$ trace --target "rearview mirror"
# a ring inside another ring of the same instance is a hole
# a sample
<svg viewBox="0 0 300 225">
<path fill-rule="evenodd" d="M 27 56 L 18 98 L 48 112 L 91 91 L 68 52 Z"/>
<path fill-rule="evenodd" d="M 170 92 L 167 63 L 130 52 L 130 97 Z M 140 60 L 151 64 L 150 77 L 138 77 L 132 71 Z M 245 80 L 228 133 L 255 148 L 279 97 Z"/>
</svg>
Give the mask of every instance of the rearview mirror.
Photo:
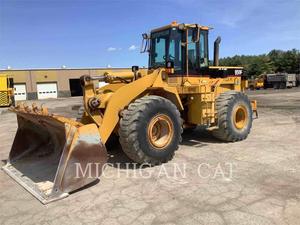
<svg viewBox="0 0 300 225">
<path fill-rule="evenodd" d="M 139 66 L 132 66 L 132 72 L 134 72 L 134 73 L 138 71 L 139 70 Z"/>
<path fill-rule="evenodd" d="M 143 40 L 142 38 L 141 50 L 140 48 L 140 53 L 148 52 L 149 50 L 149 42 L 150 38 L 148 34 L 147 33 L 143 33 L 142 36 Z"/>
<path fill-rule="evenodd" d="M 142 35 L 143 39 L 148 39 L 148 34 L 147 33 L 143 33 Z"/>
</svg>

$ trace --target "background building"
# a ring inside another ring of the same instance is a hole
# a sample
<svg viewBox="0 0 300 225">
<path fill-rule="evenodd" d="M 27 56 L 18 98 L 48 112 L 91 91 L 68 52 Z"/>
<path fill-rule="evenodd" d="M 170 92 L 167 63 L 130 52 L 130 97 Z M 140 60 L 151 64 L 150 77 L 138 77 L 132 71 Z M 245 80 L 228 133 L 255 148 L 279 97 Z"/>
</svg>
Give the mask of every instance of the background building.
<svg viewBox="0 0 300 225">
<path fill-rule="evenodd" d="M 82 91 L 79 79 L 82 75 L 102 75 L 106 71 L 112 71 L 125 70 L 132 71 L 128 68 L 120 68 L 116 69 L 110 68 L 93 68 L 73 69 L 69 69 L 63 68 L 61 69 L 16 69 L 0 70 L 0 74 L 7 74 L 11 78 L 13 78 L 15 93 L 15 100 L 22 100 L 42 99 L 51 98 L 66 97 L 75 96 L 82 96 Z"/>
</svg>

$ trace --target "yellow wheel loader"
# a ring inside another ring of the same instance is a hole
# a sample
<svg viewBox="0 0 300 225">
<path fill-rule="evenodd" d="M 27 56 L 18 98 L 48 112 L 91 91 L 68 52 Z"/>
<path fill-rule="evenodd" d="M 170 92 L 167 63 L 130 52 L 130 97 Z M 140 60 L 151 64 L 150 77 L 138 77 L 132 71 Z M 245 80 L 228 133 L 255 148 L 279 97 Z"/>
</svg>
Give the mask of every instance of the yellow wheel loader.
<svg viewBox="0 0 300 225">
<path fill-rule="evenodd" d="M 7 163 L 3 168 L 7 173 L 43 203 L 47 203 L 67 196 L 69 192 L 73 191 L 95 180 L 100 174 L 107 159 L 107 154 L 105 144 L 112 135 L 117 135 L 123 150 L 127 156 L 135 162 L 142 164 L 155 165 L 167 162 L 172 159 L 179 145 L 183 129 L 200 125 L 204 126 L 218 138 L 224 141 L 234 142 L 244 140 L 249 133 L 252 125 L 252 115 L 256 110 L 256 101 L 250 102 L 248 98 L 243 92 L 247 85 L 247 81 L 243 75 L 243 67 L 218 67 L 219 37 L 214 44 L 214 65 L 209 67 L 208 42 L 209 27 L 193 24 L 179 24 L 174 22 L 169 25 L 152 30 L 150 34 L 143 34 L 143 40 L 141 52 L 149 52 L 149 67 L 146 71 L 133 65 L 132 72 L 121 71 L 117 72 L 108 71 L 100 76 L 81 76 L 81 83 L 83 91 L 84 112 L 80 121 L 76 121 L 56 115 L 50 114 L 45 107 L 19 105 L 11 110 L 17 114 L 18 124 L 18 130 Z M 96 88 L 95 82 L 101 81 L 109 84 L 100 88 Z"/>
<path fill-rule="evenodd" d="M 252 78 L 248 80 L 248 86 L 250 90 L 259 90 L 264 87 L 264 79 L 263 77 L 259 77 L 257 78 Z"/>
<path fill-rule="evenodd" d="M 15 104 L 13 88 L 13 79 L 8 77 L 6 74 L 0 74 L 0 107 L 4 107 L 11 106 Z"/>
</svg>

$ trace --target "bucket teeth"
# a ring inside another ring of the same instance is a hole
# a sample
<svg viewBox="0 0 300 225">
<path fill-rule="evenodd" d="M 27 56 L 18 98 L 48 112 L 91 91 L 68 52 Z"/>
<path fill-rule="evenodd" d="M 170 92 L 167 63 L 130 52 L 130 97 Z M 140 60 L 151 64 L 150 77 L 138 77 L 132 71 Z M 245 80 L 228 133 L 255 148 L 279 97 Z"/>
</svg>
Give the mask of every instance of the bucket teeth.
<svg viewBox="0 0 300 225">
<path fill-rule="evenodd" d="M 13 109 L 21 111 L 24 111 L 24 103 L 22 102 L 20 103 L 18 103 L 16 107 L 13 108 Z"/>
<path fill-rule="evenodd" d="M 31 106 L 26 105 L 24 108 L 25 111 L 29 113 L 33 110 L 29 107 Z"/>
<path fill-rule="evenodd" d="M 48 111 L 48 108 L 42 105 L 40 106 L 39 107 L 36 103 L 32 103 L 31 107 L 27 105 L 25 105 L 27 104 L 22 102 L 20 103 L 19 103 L 14 107 L 11 108 L 12 111 L 17 111 L 31 113 L 31 114 L 46 115 L 44 116 L 50 115 Z"/>
<path fill-rule="evenodd" d="M 37 107 L 36 103 L 32 103 L 32 111 L 35 113 L 39 114 L 40 113 L 39 110 L 38 105 Z"/>
<path fill-rule="evenodd" d="M 49 115 L 48 108 L 43 106 L 42 104 L 40 109 L 41 111 L 42 116 L 43 115 Z"/>
</svg>

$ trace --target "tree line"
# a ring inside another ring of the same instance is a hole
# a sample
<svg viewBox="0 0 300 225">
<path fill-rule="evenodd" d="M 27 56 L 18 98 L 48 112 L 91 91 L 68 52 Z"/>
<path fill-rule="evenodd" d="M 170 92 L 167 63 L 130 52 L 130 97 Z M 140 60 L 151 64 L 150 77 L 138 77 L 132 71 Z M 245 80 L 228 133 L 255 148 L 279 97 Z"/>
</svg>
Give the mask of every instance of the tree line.
<svg viewBox="0 0 300 225">
<path fill-rule="evenodd" d="M 287 51 L 279 50 L 274 49 L 267 54 L 255 55 L 236 55 L 232 57 L 226 57 L 220 59 L 220 66 L 243 66 L 248 76 L 251 77 L 253 76 L 256 77 L 262 74 L 267 73 L 287 72 L 288 73 L 300 73 L 300 51 L 296 49 L 288 50 Z"/>
</svg>

